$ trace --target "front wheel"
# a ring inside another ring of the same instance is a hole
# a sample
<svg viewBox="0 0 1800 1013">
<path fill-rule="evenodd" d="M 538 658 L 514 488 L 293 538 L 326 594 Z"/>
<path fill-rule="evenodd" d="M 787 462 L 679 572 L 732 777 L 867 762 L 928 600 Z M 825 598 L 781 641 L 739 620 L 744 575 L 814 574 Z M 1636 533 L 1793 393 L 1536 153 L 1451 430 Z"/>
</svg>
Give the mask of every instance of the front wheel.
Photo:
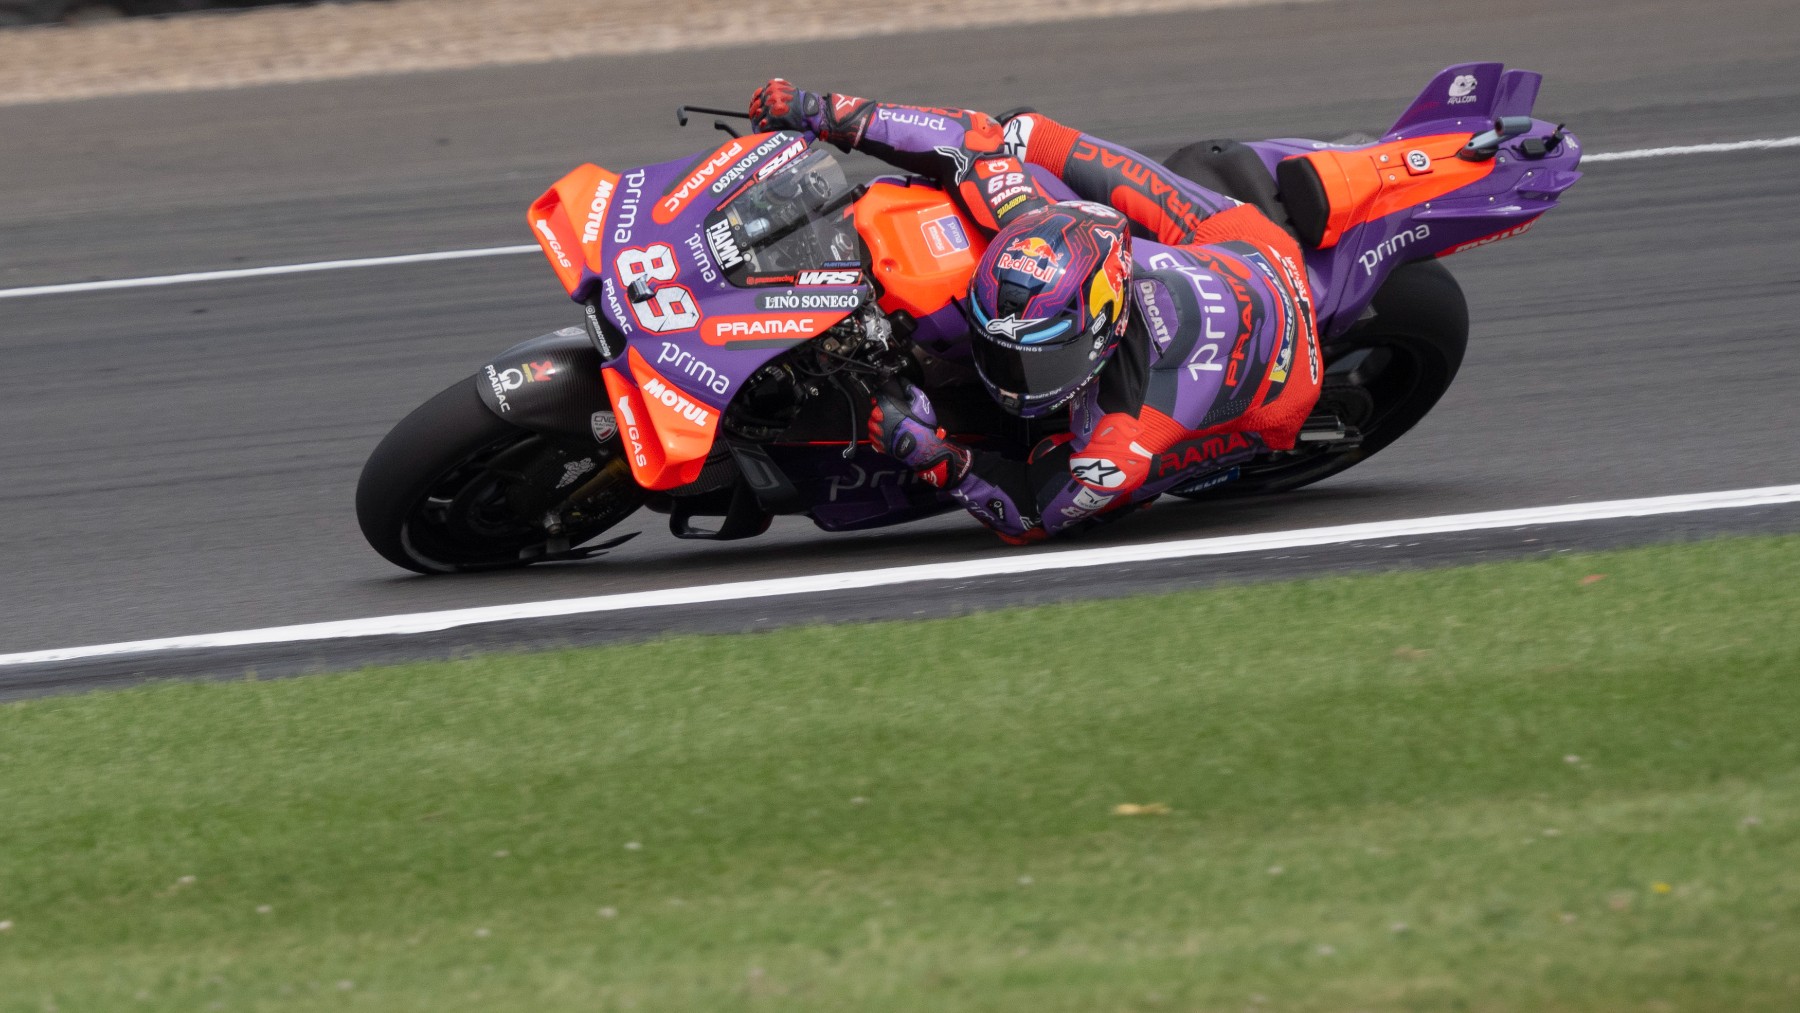
<svg viewBox="0 0 1800 1013">
<path fill-rule="evenodd" d="M 1354 446 L 1299 444 L 1294 451 L 1276 453 L 1242 466 L 1238 480 L 1187 494 L 1174 489 L 1176 495 L 1200 501 L 1287 492 L 1342 472 L 1387 447 L 1424 418 L 1451 385 L 1461 365 L 1467 345 L 1468 321 L 1466 301 L 1454 277 L 1438 261 L 1419 261 L 1397 267 L 1373 299 L 1374 317 L 1325 347 L 1326 371 L 1315 417 L 1329 413 L 1361 435 Z"/>
<path fill-rule="evenodd" d="M 368 542 L 384 559 L 421 574 L 496 569 L 580 555 L 578 548 L 636 511 L 645 498 L 616 444 L 600 445 L 573 437 L 547 436 L 512 426 L 488 410 L 470 379 L 445 389 L 402 420 L 374 450 L 361 473 L 356 495 L 357 518 Z"/>
</svg>

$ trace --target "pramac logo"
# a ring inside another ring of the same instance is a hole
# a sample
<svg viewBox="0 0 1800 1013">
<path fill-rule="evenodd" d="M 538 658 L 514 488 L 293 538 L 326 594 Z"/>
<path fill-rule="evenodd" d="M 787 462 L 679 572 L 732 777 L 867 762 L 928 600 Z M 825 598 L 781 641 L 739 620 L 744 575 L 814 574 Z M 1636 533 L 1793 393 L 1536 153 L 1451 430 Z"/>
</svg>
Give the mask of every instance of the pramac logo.
<svg viewBox="0 0 1800 1013">
<path fill-rule="evenodd" d="M 723 169 L 744 153 L 743 143 L 735 140 L 717 151 L 678 186 L 658 203 L 653 213 L 653 220 L 658 224 L 667 224 L 679 215 Z"/>
</svg>

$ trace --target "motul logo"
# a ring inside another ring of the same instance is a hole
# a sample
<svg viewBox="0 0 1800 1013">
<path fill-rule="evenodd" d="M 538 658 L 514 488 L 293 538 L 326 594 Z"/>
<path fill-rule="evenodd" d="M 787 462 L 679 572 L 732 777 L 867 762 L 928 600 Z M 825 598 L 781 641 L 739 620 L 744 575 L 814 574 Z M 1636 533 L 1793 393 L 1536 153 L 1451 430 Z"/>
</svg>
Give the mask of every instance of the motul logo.
<svg viewBox="0 0 1800 1013">
<path fill-rule="evenodd" d="M 646 396 L 662 403 L 667 407 L 675 410 L 684 418 L 697 426 L 705 427 L 709 424 L 710 412 L 708 408 L 695 404 L 673 388 L 669 387 L 653 376 L 643 382 L 642 389 Z"/>
<path fill-rule="evenodd" d="M 604 223 L 610 202 L 615 189 L 613 181 L 604 179 L 597 186 L 590 208 L 590 214 L 587 220 L 583 235 L 583 244 L 591 244 L 597 241 Z"/>
<path fill-rule="evenodd" d="M 735 141 L 717 152 L 684 181 L 680 187 L 673 191 L 659 203 L 653 214 L 654 221 L 659 224 L 666 224 L 674 219 L 714 176 L 744 152 L 743 143 Z"/>
</svg>

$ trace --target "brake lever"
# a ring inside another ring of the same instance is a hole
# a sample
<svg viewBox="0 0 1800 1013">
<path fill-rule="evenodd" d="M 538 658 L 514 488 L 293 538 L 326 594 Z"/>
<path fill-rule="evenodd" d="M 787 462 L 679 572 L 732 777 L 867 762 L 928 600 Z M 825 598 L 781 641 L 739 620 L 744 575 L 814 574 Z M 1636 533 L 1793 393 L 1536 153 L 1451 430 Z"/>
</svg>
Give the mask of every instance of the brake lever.
<svg viewBox="0 0 1800 1013">
<path fill-rule="evenodd" d="M 677 107 L 678 125 L 685 127 L 688 123 L 688 116 L 690 112 L 748 120 L 750 119 L 749 113 L 745 112 L 684 104 Z"/>
</svg>

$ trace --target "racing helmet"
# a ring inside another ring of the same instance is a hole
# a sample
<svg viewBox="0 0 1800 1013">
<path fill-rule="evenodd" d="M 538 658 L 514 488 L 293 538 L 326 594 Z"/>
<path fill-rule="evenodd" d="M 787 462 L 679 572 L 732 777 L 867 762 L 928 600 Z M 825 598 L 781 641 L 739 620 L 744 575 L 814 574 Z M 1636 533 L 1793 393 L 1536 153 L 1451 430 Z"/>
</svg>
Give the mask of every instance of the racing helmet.
<svg viewBox="0 0 1800 1013">
<path fill-rule="evenodd" d="M 1097 375 L 1126 329 L 1129 317 L 1130 234 L 1125 217 L 1113 209 L 1094 203 L 1069 201 L 1037 208 L 1008 223 L 996 234 L 976 266 L 967 310 L 974 333 L 971 348 L 975 366 L 989 392 L 1004 409 L 1022 417 L 1038 417 L 1064 405 Z"/>
</svg>

